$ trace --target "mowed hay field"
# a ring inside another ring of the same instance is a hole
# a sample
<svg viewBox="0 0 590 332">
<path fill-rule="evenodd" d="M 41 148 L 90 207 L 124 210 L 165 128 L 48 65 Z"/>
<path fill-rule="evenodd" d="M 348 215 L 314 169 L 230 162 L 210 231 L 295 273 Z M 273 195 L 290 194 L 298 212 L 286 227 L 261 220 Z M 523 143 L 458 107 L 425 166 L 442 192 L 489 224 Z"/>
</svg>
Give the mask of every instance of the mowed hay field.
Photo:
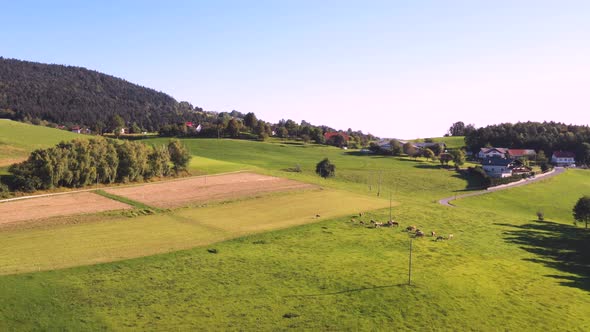
<svg viewBox="0 0 590 332">
<path fill-rule="evenodd" d="M 19 122 L 4 119 L 0 119 L 0 167 L 6 166 L 24 160 L 28 157 L 29 153 L 36 149 L 50 147 L 60 142 L 88 136 L 77 134 L 62 130 L 39 126 L 30 125 Z"/>
<path fill-rule="evenodd" d="M 117 210 L 130 209 L 131 207 L 125 204 L 105 198 L 90 192 L 81 192 L 79 193 L 65 194 L 4 202 L 0 202 L 0 225 L 22 221 L 44 219 L 52 217 L 89 213 L 93 213 L 112 210 Z"/>
<path fill-rule="evenodd" d="M 149 205 L 161 208 L 180 207 L 189 204 L 197 204 L 206 202 L 227 200 L 273 192 L 317 188 L 316 186 L 283 178 L 274 177 L 245 172 L 229 174 L 224 174 L 213 176 L 204 176 L 165 182 L 119 188 L 107 189 L 106 192 L 131 199 Z"/>
<path fill-rule="evenodd" d="M 588 231 L 572 226 L 570 211 L 577 198 L 589 188 L 590 172 L 574 170 L 533 185 L 456 201 L 457 208 L 440 206 L 437 200 L 465 190 L 470 181 L 431 162 L 388 157 L 366 156 L 329 147 L 270 142 L 266 143 L 227 140 L 184 140 L 196 157 L 191 164 L 195 171 L 211 173 L 242 168 L 317 184 L 329 189 L 264 195 L 258 198 L 174 210 L 156 215 L 131 218 L 109 215 L 99 219 L 0 232 L 0 266 L 12 266 L 11 274 L 21 265 L 34 272 L 36 263 L 50 262 L 40 270 L 91 263 L 102 250 L 107 261 L 146 255 L 140 258 L 56 270 L 0 276 L 0 330 L 287 330 L 368 330 L 585 331 L 590 329 L 590 275 L 588 260 Z M 412 224 L 427 232 L 433 231 L 455 239 L 436 242 L 430 237 L 414 240 L 412 286 L 407 285 L 409 235 L 402 228 Z M 372 228 L 352 220 L 364 199 L 378 206 L 367 205 L 362 221 L 388 219 L 389 193 L 394 199 L 393 218 L 403 224 L 401 228 Z M 336 178 L 325 180 L 314 175 L 315 163 L 327 156 L 336 164 Z M 546 223 L 534 222 L 537 205 L 546 209 Z M 44 252 L 63 244 L 72 245 L 61 252 Z M 285 171 L 299 163 L 302 173 Z M 165 139 L 151 139 L 151 144 L 162 144 Z M 297 208 L 305 208 L 298 220 Z M 81 253 L 77 258 L 62 253 Z M 214 242 L 198 242 L 218 237 Z M 317 197 L 329 193 L 330 199 Z M 318 207 L 332 210 L 317 212 Z"/>
</svg>

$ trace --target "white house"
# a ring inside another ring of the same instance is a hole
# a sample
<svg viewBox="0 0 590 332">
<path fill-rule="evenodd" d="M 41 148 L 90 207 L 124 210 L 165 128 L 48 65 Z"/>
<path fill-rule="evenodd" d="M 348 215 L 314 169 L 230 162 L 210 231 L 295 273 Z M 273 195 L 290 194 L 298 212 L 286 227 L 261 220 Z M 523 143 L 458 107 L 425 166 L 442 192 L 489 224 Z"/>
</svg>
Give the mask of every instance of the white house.
<svg viewBox="0 0 590 332">
<path fill-rule="evenodd" d="M 507 156 L 508 150 L 507 148 L 481 148 L 480 151 L 477 155 L 479 159 L 491 158 L 495 157 L 504 158 Z"/>
<path fill-rule="evenodd" d="M 551 162 L 555 165 L 561 167 L 575 167 L 575 155 L 573 152 L 565 151 L 557 151 L 552 154 Z"/>
<path fill-rule="evenodd" d="M 488 176 L 496 178 L 500 178 L 509 177 L 513 175 L 513 169 L 516 165 L 515 160 L 511 159 L 496 157 L 487 158 L 482 161 L 482 166 L 484 170 Z"/>
</svg>

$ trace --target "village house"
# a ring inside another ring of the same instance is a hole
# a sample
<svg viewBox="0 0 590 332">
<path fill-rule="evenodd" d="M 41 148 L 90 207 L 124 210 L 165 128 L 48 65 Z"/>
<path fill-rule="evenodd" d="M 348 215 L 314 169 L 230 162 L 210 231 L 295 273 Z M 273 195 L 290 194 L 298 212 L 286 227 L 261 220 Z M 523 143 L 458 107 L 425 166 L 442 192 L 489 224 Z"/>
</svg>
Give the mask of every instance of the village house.
<svg viewBox="0 0 590 332">
<path fill-rule="evenodd" d="M 534 160 L 536 156 L 536 154 L 535 150 L 529 149 L 508 149 L 508 158 L 515 159 L 527 159 Z"/>
<path fill-rule="evenodd" d="M 479 153 L 478 154 L 478 158 L 480 159 L 484 159 L 488 158 L 497 157 L 503 158 L 507 157 L 508 152 L 508 148 L 495 148 L 491 147 L 493 148 L 481 148 Z"/>
<path fill-rule="evenodd" d="M 559 167 L 575 167 L 575 155 L 573 152 L 565 151 L 557 151 L 553 153 L 551 160 L 552 164 L 553 164 Z"/>
<path fill-rule="evenodd" d="M 500 178 L 509 177 L 513 175 L 513 169 L 518 166 L 522 166 L 518 162 L 512 159 L 499 157 L 495 156 L 495 157 L 486 158 L 482 160 L 482 166 L 484 170 L 488 176 L 496 178 Z"/>
</svg>

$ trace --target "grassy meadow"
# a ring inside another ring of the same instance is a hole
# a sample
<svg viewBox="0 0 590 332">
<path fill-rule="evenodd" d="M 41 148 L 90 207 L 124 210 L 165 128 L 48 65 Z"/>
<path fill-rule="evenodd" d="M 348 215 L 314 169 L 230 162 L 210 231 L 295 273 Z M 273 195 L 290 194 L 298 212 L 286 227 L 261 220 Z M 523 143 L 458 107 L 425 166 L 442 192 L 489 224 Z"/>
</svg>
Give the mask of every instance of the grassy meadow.
<svg viewBox="0 0 590 332">
<path fill-rule="evenodd" d="M 50 147 L 62 141 L 66 141 L 85 136 L 62 130 L 39 126 L 36 126 L 10 120 L 0 119 L 0 167 L 6 166 L 26 159 L 31 152 L 36 149 Z"/>
<path fill-rule="evenodd" d="M 190 166 L 194 173 L 215 173 L 246 169 L 322 185 L 326 189 L 267 195 L 256 198 L 177 209 L 148 216 L 127 217 L 112 213 L 19 228 L 0 229 L 0 310 L 0 330 L 368 330 L 585 331 L 590 329 L 590 232 L 572 225 L 571 208 L 581 194 L 590 194 L 590 171 L 573 170 L 535 184 L 455 201 L 456 208 L 441 206 L 436 200 L 466 190 L 469 180 L 428 161 L 365 155 L 329 147 L 293 143 L 184 139 L 194 156 Z M 455 238 L 436 242 L 431 236 L 413 240 L 412 285 L 408 285 L 408 252 L 411 237 L 402 228 L 416 224 L 420 229 Z M 403 227 L 374 229 L 350 220 L 361 208 L 368 212 L 361 219 L 387 221 L 390 192 L 394 198 L 393 216 Z M 336 164 L 336 178 L 325 180 L 314 175 L 315 164 L 326 156 Z M 538 208 L 545 212 L 545 222 L 535 221 Z M 167 140 L 156 137 L 145 142 L 161 144 Z M 286 170 L 300 164 L 301 174 Z"/>
</svg>

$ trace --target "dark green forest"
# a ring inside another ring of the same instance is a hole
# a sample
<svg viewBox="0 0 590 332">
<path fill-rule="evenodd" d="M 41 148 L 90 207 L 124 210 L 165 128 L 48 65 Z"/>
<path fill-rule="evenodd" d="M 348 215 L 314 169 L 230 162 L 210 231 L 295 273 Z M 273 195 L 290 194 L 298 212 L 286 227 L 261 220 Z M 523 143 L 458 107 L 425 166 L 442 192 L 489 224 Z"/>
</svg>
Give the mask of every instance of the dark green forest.
<svg viewBox="0 0 590 332">
<path fill-rule="evenodd" d="M 172 97 L 164 93 L 128 82 L 122 79 L 79 67 L 39 63 L 5 58 L 0 58 L 0 116 L 22 121 L 42 120 L 61 125 L 80 125 L 89 127 L 94 131 L 101 131 L 109 128 L 115 115 L 119 115 L 129 125 L 134 124 L 148 131 L 155 131 L 165 124 L 199 120 L 201 109 L 192 107 L 189 103 L 183 102 L 179 103 Z"/>
</svg>

